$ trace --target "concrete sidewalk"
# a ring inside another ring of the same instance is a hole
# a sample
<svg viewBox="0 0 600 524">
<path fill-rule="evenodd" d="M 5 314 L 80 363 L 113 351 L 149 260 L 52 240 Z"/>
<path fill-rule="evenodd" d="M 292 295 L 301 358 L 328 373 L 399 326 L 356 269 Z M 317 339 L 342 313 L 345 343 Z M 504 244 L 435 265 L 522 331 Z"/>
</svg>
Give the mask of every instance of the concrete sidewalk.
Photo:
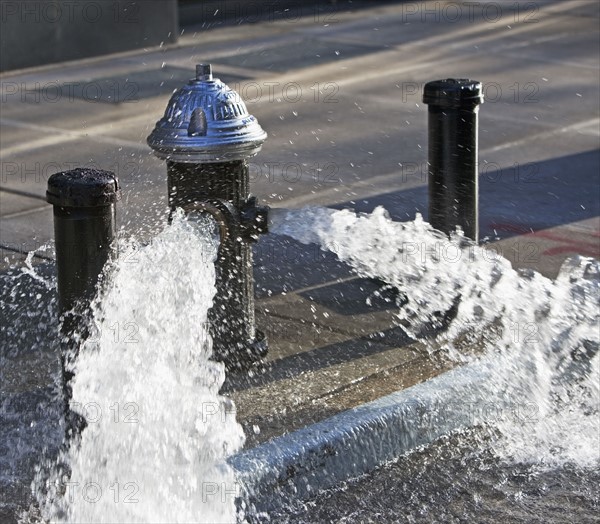
<svg viewBox="0 0 600 524">
<path fill-rule="evenodd" d="M 2 268 L 22 265 L 26 253 L 52 240 L 52 211 L 44 199 L 47 177 L 61 169 L 91 165 L 115 171 L 122 181 L 124 196 L 118 211 L 122 233 L 149 240 L 166 222 L 166 169 L 145 144 L 145 139 L 164 110 L 170 93 L 192 76 L 196 62 L 212 61 L 214 73 L 240 92 L 269 136 L 261 154 L 252 161 L 252 192 L 275 208 L 320 205 L 366 211 L 383 204 L 396 220 L 411 220 L 417 211 L 426 215 L 426 109 L 419 99 L 425 81 L 456 75 L 484 81 L 487 99 L 480 111 L 481 235 L 516 267 L 533 268 L 553 278 L 566 257 L 577 254 L 600 258 L 598 61 L 598 9 L 593 2 L 571 0 L 536 4 L 536 11 L 504 6 L 502 17 L 492 23 L 483 10 L 451 21 L 441 10 L 437 22 L 409 12 L 403 2 L 337 14 L 327 22 L 313 17 L 186 32 L 177 45 L 2 76 L 0 238 Z M 448 370 L 453 364 L 428 352 L 423 342 L 410 339 L 395 321 L 396 297 L 370 281 L 356 277 L 347 267 L 314 246 L 300 246 L 290 240 L 267 235 L 256 247 L 257 324 L 270 338 L 268 365 L 252 377 L 230 377 L 224 391 L 234 399 L 248 438 L 248 448 L 421 382 Z M 27 355 L 27 339 L 3 340 L 6 369 L 14 371 L 28 359 L 42 371 L 22 377 L 16 372 L 3 394 L 24 396 L 26 409 L 35 411 L 36 393 L 46 391 L 56 370 L 46 355 Z M 29 325 L 9 314 L 7 326 L 26 330 L 44 320 L 51 293 L 43 292 L 35 305 L 26 297 L 13 310 L 30 312 Z M 51 255 L 42 251 L 34 256 L 34 263 L 51 273 Z M 16 476 L 25 483 L 32 463 L 25 461 Z M 27 490 L 18 490 L 11 502 L 25 504 Z M 10 281 L 4 279 L 3 298 L 10 303 Z M 430 2 L 429 10 L 441 9 L 441 2 Z"/>
</svg>

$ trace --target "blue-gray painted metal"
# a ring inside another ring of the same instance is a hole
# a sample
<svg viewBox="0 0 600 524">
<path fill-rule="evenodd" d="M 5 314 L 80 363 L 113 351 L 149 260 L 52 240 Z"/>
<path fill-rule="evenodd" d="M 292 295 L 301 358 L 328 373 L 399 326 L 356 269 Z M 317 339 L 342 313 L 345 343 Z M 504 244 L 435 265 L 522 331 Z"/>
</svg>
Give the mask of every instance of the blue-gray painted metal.
<svg viewBox="0 0 600 524">
<path fill-rule="evenodd" d="M 148 144 L 159 158 L 175 162 L 192 163 L 223 162 L 237 160 L 244 160 L 257 154 L 268 136 L 254 116 L 249 114 L 245 104 L 238 93 L 213 76 L 210 64 L 198 64 L 196 70 L 196 77 L 174 93 L 168 104 L 163 118 L 157 122 L 154 129 L 147 139 Z"/>
</svg>

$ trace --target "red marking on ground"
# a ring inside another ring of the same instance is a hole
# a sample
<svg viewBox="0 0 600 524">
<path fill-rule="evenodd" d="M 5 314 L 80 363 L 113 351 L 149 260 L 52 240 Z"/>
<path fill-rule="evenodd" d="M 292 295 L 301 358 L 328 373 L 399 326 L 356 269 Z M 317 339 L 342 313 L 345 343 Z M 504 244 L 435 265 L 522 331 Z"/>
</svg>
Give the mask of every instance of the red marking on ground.
<svg viewBox="0 0 600 524">
<path fill-rule="evenodd" d="M 554 248 L 550 248 L 542 252 L 542 255 L 547 255 L 549 256 L 562 254 L 567 253 L 576 253 L 584 256 L 588 256 L 596 258 L 600 258 L 600 249 L 594 251 L 583 248 L 577 248 L 576 250 L 571 246 L 559 246 Z"/>
<path fill-rule="evenodd" d="M 586 256 L 590 256 L 600 258 L 600 243 L 596 242 L 592 243 L 574 239 L 544 230 L 535 232 L 521 225 L 506 223 L 493 223 L 489 226 L 496 230 L 512 232 L 520 234 L 527 237 L 535 237 L 553 241 L 563 245 L 545 250 L 542 254 L 550 256 L 567 253 L 577 253 Z M 586 233 L 589 237 L 600 238 L 600 232 L 595 232 Z"/>
<path fill-rule="evenodd" d="M 488 226 L 496 230 L 505 231 L 517 233 L 522 234 L 527 234 L 532 232 L 531 230 L 515 224 L 501 223 L 492 223 Z"/>
</svg>

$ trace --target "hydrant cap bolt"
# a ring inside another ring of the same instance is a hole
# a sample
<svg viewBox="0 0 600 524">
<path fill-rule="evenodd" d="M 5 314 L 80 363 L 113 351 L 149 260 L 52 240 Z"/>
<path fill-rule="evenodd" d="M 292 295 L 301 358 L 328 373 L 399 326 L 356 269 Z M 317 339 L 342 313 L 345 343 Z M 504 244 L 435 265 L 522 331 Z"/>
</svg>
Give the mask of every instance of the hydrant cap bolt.
<svg viewBox="0 0 600 524">
<path fill-rule="evenodd" d="M 423 102 L 430 105 L 449 108 L 468 109 L 483 103 L 483 92 L 481 82 L 475 80 L 451 78 L 429 82 L 425 85 L 423 95 Z"/>
<path fill-rule="evenodd" d="M 196 81 L 208 81 L 212 80 L 212 66 L 209 64 L 197 64 L 196 67 Z"/>
<path fill-rule="evenodd" d="M 266 132 L 261 128 L 255 117 L 249 114 L 245 105 L 238 93 L 231 89 L 217 78 L 212 78 L 212 69 L 210 64 L 198 64 L 196 68 L 196 77 L 173 94 L 168 104 L 163 118 L 158 121 L 154 129 L 147 139 L 148 144 L 159 158 L 176 162 L 193 163 L 220 162 L 245 159 L 257 155 L 267 136 Z"/>
</svg>

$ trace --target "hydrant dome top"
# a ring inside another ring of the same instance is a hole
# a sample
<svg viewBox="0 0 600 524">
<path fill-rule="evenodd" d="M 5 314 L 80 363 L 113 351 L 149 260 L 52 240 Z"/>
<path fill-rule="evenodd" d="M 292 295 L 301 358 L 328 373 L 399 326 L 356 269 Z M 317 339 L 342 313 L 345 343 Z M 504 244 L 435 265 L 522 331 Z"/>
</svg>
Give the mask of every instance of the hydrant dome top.
<svg viewBox="0 0 600 524">
<path fill-rule="evenodd" d="M 162 119 L 158 121 L 154 129 L 147 139 L 148 144 L 160 158 L 180 162 L 220 162 L 247 158 L 256 155 L 268 135 L 259 125 L 255 117 L 249 114 L 245 105 L 238 93 L 213 76 L 210 64 L 201 64 L 196 67 L 196 77 L 172 95 Z"/>
</svg>

